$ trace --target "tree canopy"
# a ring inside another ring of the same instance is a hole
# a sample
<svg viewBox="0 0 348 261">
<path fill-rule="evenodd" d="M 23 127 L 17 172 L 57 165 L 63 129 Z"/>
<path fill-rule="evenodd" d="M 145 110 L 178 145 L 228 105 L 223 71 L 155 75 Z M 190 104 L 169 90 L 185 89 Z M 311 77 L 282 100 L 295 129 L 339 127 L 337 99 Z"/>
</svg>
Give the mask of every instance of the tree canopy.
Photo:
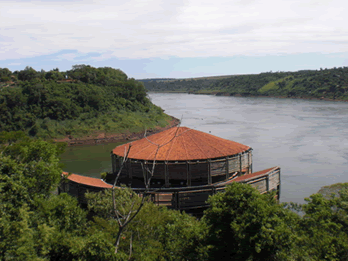
<svg viewBox="0 0 348 261">
<path fill-rule="evenodd" d="M 115 254 L 115 236 L 119 230 L 113 215 L 111 191 L 107 190 L 97 193 L 87 193 L 88 208 L 82 208 L 74 198 L 64 193 L 58 195 L 55 192 L 61 181 L 60 154 L 64 149 L 64 145 L 27 137 L 23 132 L 2 132 L 0 136 L 0 260 L 181 260 L 229 260 L 348 260 L 348 191 L 345 186 L 331 195 L 314 194 L 306 199 L 307 204 L 277 204 L 273 194 L 262 194 L 247 184 L 233 183 L 227 187 L 225 192 L 219 192 L 208 199 L 209 206 L 201 220 L 187 214 L 154 205 L 147 200 L 140 212 L 124 231 L 118 252 Z M 120 207 L 126 211 L 133 203 L 138 204 L 141 199 L 128 188 L 118 189 L 115 199 Z"/>
<path fill-rule="evenodd" d="M 153 79 L 144 81 L 145 87 L 150 91 L 158 91 L 167 92 L 176 91 L 198 93 L 225 93 L 231 95 L 254 96 L 275 96 L 305 98 L 323 98 L 348 100 L 348 67 L 335 68 L 330 69 L 310 70 L 304 70 L 293 72 L 266 72 L 258 74 L 239 75 L 215 77 L 206 77 L 191 79 L 179 79 L 161 80 Z"/>
<path fill-rule="evenodd" d="M 8 83 L 0 84 L 0 131 L 23 131 L 32 136 L 47 138 L 53 138 L 71 135 L 84 136 L 100 132 L 118 133 L 126 130 L 137 131 L 158 126 L 165 126 L 169 118 L 160 108 L 152 104 L 147 97 L 146 91 L 142 83 L 129 78 L 120 70 L 107 67 L 101 68 L 96 68 L 86 65 L 75 65 L 71 71 L 61 72 L 57 69 L 46 72 L 37 72 L 30 66 L 21 71 L 9 75 L 14 77 L 10 87 Z M 0 76 L 8 77 L 9 69 L 0 69 Z"/>
</svg>

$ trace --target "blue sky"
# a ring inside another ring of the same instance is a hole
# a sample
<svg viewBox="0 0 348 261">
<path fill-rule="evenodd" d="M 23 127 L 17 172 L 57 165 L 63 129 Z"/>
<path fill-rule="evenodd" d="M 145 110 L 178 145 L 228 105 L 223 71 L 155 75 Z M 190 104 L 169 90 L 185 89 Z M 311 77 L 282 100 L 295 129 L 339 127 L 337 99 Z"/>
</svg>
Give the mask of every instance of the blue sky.
<svg viewBox="0 0 348 261">
<path fill-rule="evenodd" d="M 270 71 L 290 71 L 348 66 L 348 16 L 344 13 L 348 8 L 348 2 L 340 0 L 262 0 L 217 0 L 213 1 L 197 0 L 168 0 L 164 1 L 154 0 L 141 1 L 137 0 L 121 1 L 117 0 L 81 1 L 44 0 L 40 1 L 16 0 L 0 0 L 0 67 L 12 70 L 22 70 L 28 65 L 37 70 L 43 69 L 47 71 L 57 67 L 62 71 L 71 69 L 72 65 L 87 64 L 96 67 L 106 66 L 121 69 L 129 76 L 137 79 L 166 77 L 177 78 L 255 73 Z"/>
</svg>

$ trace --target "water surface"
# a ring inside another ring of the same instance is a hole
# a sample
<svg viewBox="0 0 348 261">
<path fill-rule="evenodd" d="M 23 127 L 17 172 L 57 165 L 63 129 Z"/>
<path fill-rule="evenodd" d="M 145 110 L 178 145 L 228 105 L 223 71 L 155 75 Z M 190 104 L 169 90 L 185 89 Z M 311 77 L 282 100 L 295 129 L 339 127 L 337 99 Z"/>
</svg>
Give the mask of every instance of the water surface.
<svg viewBox="0 0 348 261">
<path fill-rule="evenodd" d="M 304 198 L 316 192 L 323 186 L 339 182 L 348 182 L 347 174 L 348 160 L 348 118 L 348 103 L 336 102 L 287 99 L 262 98 L 223 97 L 203 95 L 151 93 L 150 97 L 153 103 L 163 108 L 167 114 L 179 118 L 183 117 L 182 125 L 247 145 L 253 148 L 253 170 L 256 171 L 275 166 L 280 166 L 282 183 L 281 192 L 281 201 L 291 201 L 302 203 Z M 66 165 L 65 170 L 99 177 L 99 173 L 111 169 L 110 151 L 116 144 L 76 147 L 70 147 L 63 157 L 63 161 Z"/>
</svg>

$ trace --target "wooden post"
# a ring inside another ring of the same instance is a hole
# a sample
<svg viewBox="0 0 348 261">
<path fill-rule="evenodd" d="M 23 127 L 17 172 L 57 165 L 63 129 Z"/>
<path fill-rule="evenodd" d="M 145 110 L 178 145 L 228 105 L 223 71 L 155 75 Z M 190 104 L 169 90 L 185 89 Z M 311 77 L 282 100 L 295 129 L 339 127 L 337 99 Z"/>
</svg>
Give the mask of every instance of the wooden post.
<svg viewBox="0 0 348 261">
<path fill-rule="evenodd" d="M 144 166 L 143 174 L 144 180 L 144 184 L 147 184 L 148 177 L 148 173 L 146 169 L 147 169 L 147 161 L 146 160 L 143 162 Z"/>
<path fill-rule="evenodd" d="M 191 167 L 189 162 L 187 160 L 187 186 L 191 186 Z"/>
<path fill-rule="evenodd" d="M 281 173 L 279 168 L 278 170 L 279 179 L 278 192 L 278 201 L 279 203 L 281 192 Z"/>
<path fill-rule="evenodd" d="M 254 172 L 253 171 L 252 166 L 253 166 L 252 157 L 252 148 L 249 153 L 250 161 L 250 173 Z"/>
<path fill-rule="evenodd" d="M 240 171 L 241 174 L 242 172 L 242 155 L 240 152 L 239 157 Z"/>
<path fill-rule="evenodd" d="M 128 175 L 129 180 L 128 181 L 128 182 L 131 187 L 132 179 L 132 160 L 129 160 Z"/>
<path fill-rule="evenodd" d="M 172 207 L 176 210 L 180 209 L 179 208 L 179 196 L 177 191 L 175 191 L 174 193 L 173 191 L 172 198 Z"/>
<path fill-rule="evenodd" d="M 250 174 L 251 173 L 250 170 L 250 149 L 248 152 L 248 173 L 246 174 Z"/>
<path fill-rule="evenodd" d="M 187 160 L 186 163 L 186 186 L 189 186 L 189 165 Z"/>
<path fill-rule="evenodd" d="M 165 187 L 169 187 L 169 176 L 168 165 L 168 161 L 165 161 L 164 165 L 165 163 Z"/>
<path fill-rule="evenodd" d="M 226 181 L 229 177 L 229 161 L 227 156 L 225 159 L 226 160 L 225 164 L 226 172 Z"/>
<path fill-rule="evenodd" d="M 207 161 L 208 165 L 207 163 L 208 167 L 208 183 L 209 185 L 212 184 L 211 169 L 211 161 L 209 158 Z"/>
</svg>

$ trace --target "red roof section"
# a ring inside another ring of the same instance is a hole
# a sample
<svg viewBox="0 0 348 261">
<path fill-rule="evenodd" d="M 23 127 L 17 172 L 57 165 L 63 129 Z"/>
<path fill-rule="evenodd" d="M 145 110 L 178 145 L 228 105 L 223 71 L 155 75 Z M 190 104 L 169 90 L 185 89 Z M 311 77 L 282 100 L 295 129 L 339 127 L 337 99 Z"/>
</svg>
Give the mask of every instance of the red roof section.
<svg viewBox="0 0 348 261">
<path fill-rule="evenodd" d="M 67 180 L 68 178 L 69 180 L 77 183 L 94 187 L 105 188 L 112 188 L 113 186 L 107 183 L 100 179 L 90 177 L 74 174 L 70 174 L 70 176 L 68 172 L 63 172 L 63 175 L 67 176 Z"/>
<path fill-rule="evenodd" d="M 260 171 L 248 174 L 243 175 L 231 180 L 230 180 L 225 183 L 238 182 L 243 182 L 264 176 L 268 174 L 270 172 L 274 170 L 279 169 L 279 167 L 274 167 Z"/>
<path fill-rule="evenodd" d="M 185 127 L 174 127 L 164 131 L 136 141 L 118 146 L 113 151 L 114 154 L 124 157 L 125 149 L 128 150 L 129 145 L 132 144 L 128 157 L 132 159 L 147 160 L 153 161 L 155 159 L 158 161 L 178 161 L 195 160 L 219 158 L 237 154 L 248 150 L 251 147 L 232 141 L 228 140 L 196 130 Z M 158 149 L 157 156 L 156 154 L 157 148 Z M 159 150 L 157 145 L 160 145 Z"/>
</svg>

